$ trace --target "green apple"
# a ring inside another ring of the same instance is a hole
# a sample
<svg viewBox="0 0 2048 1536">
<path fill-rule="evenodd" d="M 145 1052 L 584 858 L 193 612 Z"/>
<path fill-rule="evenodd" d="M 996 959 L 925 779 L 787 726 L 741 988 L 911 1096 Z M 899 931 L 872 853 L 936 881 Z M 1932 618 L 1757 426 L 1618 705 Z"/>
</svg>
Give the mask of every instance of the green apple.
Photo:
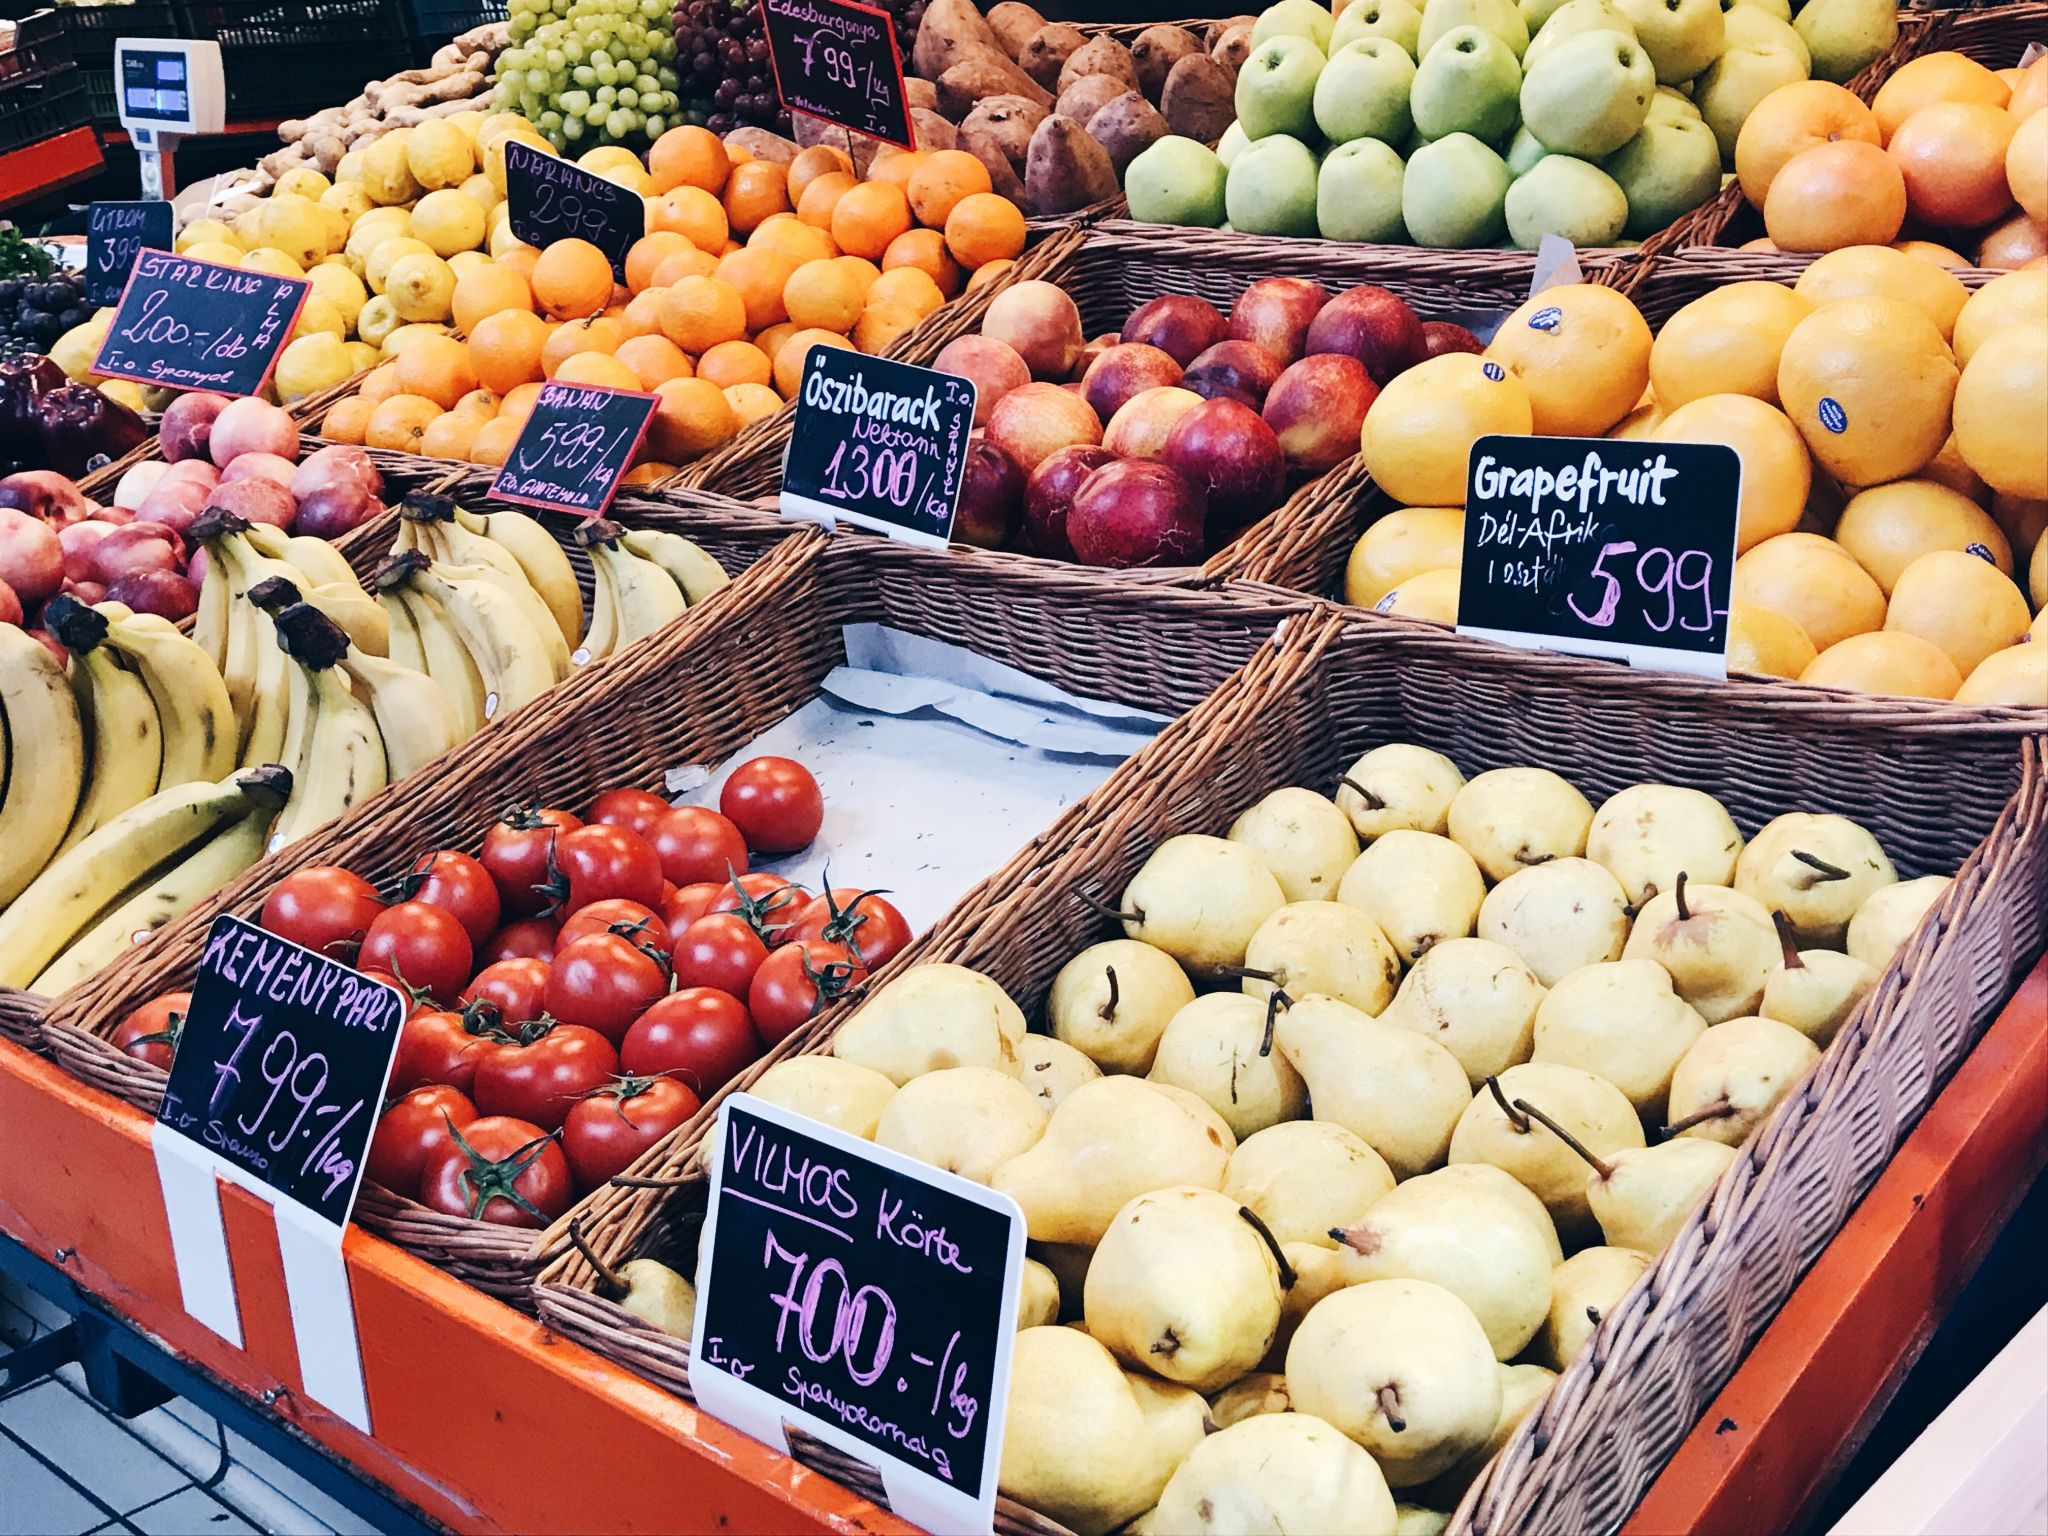
<svg viewBox="0 0 2048 1536">
<path fill-rule="evenodd" d="M 1602 30 L 1618 32 L 1632 39 L 1635 35 L 1633 25 L 1616 7 L 1613 0 L 1567 0 L 1535 34 L 1523 59 L 1524 75 L 1565 40 L 1585 32 Z"/>
<path fill-rule="evenodd" d="M 1368 37 L 1347 44 L 1331 55 L 1315 87 L 1313 102 L 1315 120 L 1324 137 L 1336 145 L 1366 136 L 1392 144 L 1402 141 L 1413 128 L 1409 96 L 1417 72 L 1415 64 L 1399 45 L 1386 38 Z"/>
<path fill-rule="evenodd" d="M 1404 165 L 1390 145 L 1377 138 L 1359 138 L 1334 148 L 1324 157 L 1318 178 L 1317 223 L 1324 239 L 1386 243 L 1402 242 L 1405 236 L 1402 214 Z"/>
<path fill-rule="evenodd" d="M 1721 180 L 1722 153 L 1713 130 L 1697 118 L 1647 122 L 1637 137 L 1602 161 L 1602 168 L 1619 185 L 1627 201 L 1626 233 L 1637 240 L 1648 237 L 1715 195 Z"/>
<path fill-rule="evenodd" d="M 1304 139 L 1314 132 L 1313 101 L 1315 85 L 1325 63 L 1325 56 L 1310 39 L 1294 34 L 1279 34 L 1257 45 L 1247 57 L 1236 80 L 1234 102 L 1236 114 L 1248 138 L 1256 140 L 1276 133 Z"/>
<path fill-rule="evenodd" d="M 1142 222 L 1214 228 L 1224 222 L 1226 169 L 1218 155 L 1201 142 L 1181 136 L 1170 135 L 1160 138 L 1133 158 L 1126 170 L 1126 189 L 1132 219 Z"/>
<path fill-rule="evenodd" d="M 1320 52 L 1329 48 L 1334 22 L 1331 11 L 1316 0 L 1280 0 L 1258 16 L 1254 26 L 1252 42 L 1254 46 L 1276 36 L 1293 35 L 1308 38 Z"/>
<path fill-rule="evenodd" d="M 1551 152 L 1525 126 L 1518 128 L 1508 149 L 1505 159 L 1511 174 L 1517 177 L 1524 175 L 1540 160 Z"/>
<path fill-rule="evenodd" d="M 1638 40 L 1650 55 L 1658 82 L 1668 84 L 1689 80 L 1704 70 L 1720 55 L 1724 44 L 1725 27 L 1720 0 L 1616 0 L 1617 7 L 1633 22 Z"/>
<path fill-rule="evenodd" d="M 1464 25 L 1445 33 L 1435 46 L 1426 51 L 1416 72 L 1410 97 L 1415 127 L 1434 140 L 1464 131 L 1488 142 L 1500 142 L 1514 131 L 1522 82 L 1521 69 L 1508 45 L 1493 33 L 1476 25 Z"/>
<path fill-rule="evenodd" d="M 1655 73 L 1647 50 L 1617 33 L 1592 30 L 1567 39 L 1535 65 L 1524 78 L 1519 101 L 1524 124 L 1549 150 L 1595 160 L 1616 150 L 1635 136 L 1647 118 L 1656 89 Z"/>
<path fill-rule="evenodd" d="M 1712 130 L 1720 146 L 1724 163 L 1733 163 L 1736 140 L 1747 117 L 1764 98 L 1781 87 L 1808 79 L 1808 69 L 1802 57 L 1780 47 L 1731 46 L 1695 83 L 1698 113 Z M 1744 3 L 1739 9 L 1754 9 Z"/>
<path fill-rule="evenodd" d="M 1419 148 L 1409 160 L 1402 190 L 1402 215 L 1411 238 L 1417 245 L 1464 248 L 1498 244 L 1506 229 L 1503 203 L 1511 181 L 1505 161 L 1488 146 L 1468 133 L 1457 133 Z"/>
<path fill-rule="evenodd" d="M 1559 234 L 1581 249 L 1610 245 L 1621 235 L 1630 210 L 1621 188 L 1596 165 L 1570 156 L 1555 154 L 1547 156 L 1509 186 L 1503 202 L 1510 239 L 1520 248 L 1534 250 L 1546 234 Z"/>
<path fill-rule="evenodd" d="M 1233 120 L 1219 140 L 1215 152 L 1226 170 L 1239 152 L 1250 142 L 1240 122 Z"/>
<path fill-rule="evenodd" d="M 1424 59 L 1450 33 L 1464 26 L 1478 26 L 1490 32 L 1507 44 L 1519 62 L 1528 45 L 1530 31 L 1512 0 L 1427 0 L 1418 41 L 1418 60 Z"/>
<path fill-rule="evenodd" d="M 1413 58 L 1418 52 L 1422 10 L 1410 0 L 1352 0 L 1337 17 L 1331 40 L 1331 48 L 1335 49 L 1362 37 L 1377 36 L 1396 42 Z"/>
<path fill-rule="evenodd" d="M 1315 154 L 1300 140 L 1282 133 L 1256 138 L 1238 154 L 1226 174 L 1225 205 L 1230 225 L 1245 233 L 1315 237 L 1318 232 L 1318 164 Z"/>
<path fill-rule="evenodd" d="M 1810 0 L 1793 24 L 1809 48 L 1813 77 L 1843 84 L 1892 46 L 1898 35 L 1898 10 L 1889 0 Z"/>
</svg>

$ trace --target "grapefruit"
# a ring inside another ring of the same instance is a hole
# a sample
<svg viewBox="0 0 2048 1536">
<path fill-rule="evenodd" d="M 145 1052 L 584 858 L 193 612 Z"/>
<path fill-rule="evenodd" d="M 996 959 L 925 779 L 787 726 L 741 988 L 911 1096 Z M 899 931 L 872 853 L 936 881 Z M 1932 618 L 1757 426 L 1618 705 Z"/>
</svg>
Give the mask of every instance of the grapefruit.
<svg viewBox="0 0 2048 1536">
<path fill-rule="evenodd" d="M 1935 457 L 1949 435 L 1950 407 L 1956 393 L 1957 368 L 1937 327 L 1923 312 L 1899 299 L 1875 295 L 1823 304 L 1797 326 L 1785 343 L 1778 374 L 1781 402 L 1820 467 L 1847 486 L 1871 485 L 1913 474 Z"/>
</svg>

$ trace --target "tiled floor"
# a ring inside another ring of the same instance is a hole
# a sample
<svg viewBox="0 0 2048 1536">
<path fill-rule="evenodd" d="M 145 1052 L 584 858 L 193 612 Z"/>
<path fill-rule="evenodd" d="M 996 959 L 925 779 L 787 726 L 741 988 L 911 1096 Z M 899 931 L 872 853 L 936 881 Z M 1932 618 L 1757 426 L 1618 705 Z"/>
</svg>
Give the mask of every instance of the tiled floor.
<svg viewBox="0 0 2048 1536">
<path fill-rule="evenodd" d="M 0 1394 L 0 1536 L 65 1536 L 120 1532 L 135 1536 L 230 1536 L 259 1532 L 288 1536 L 370 1533 L 363 1521 L 189 1402 L 179 1399 L 125 1422 L 105 1412 L 85 1393 L 81 1370 L 74 1363 L 50 1377 Z M 0 1280 L 0 1357 L 65 1321 L 43 1299 Z"/>
</svg>

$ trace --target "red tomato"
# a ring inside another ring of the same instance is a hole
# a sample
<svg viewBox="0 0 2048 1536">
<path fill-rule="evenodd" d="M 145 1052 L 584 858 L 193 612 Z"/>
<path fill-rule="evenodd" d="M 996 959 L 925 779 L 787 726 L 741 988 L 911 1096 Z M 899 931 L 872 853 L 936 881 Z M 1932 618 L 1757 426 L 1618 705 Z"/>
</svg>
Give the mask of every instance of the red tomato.
<svg viewBox="0 0 2048 1536">
<path fill-rule="evenodd" d="M 702 1106 L 696 1094 L 680 1083 L 665 1078 L 647 1079 L 624 1077 L 596 1091 L 570 1108 L 563 1126 L 562 1147 L 580 1189 L 588 1191 L 605 1185 L 663 1136 L 689 1119 Z"/>
<path fill-rule="evenodd" d="M 707 915 L 731 911 L 745 920 L 771 946 L 782 941 L 782 930 L 812 899 L 806 889 L 775 874 L 756 872 L 741 875 L 728 883 L 706 910 Z"/>
<path fill-rule="evenodd" d="M 563 924 L 557 938 L 557 948 L 564 948 L 577 939 L 593 933 L 610 932 L 616 924 L 635 928 L 635 932 L 627 937 L 662 944 L 665 937 L 665 927 L 655 909 L 638 902 L 614 898 L 595 902 L 570 916 Z"/>
<path fill-rule="evenodd" d="M 447 1144 L 428 1154 L 421 1171 L 419 1198 L 424 1205 L 451 1215 L 518 1227 L 543 1228 L 566 1211 L 574 1194 L 568 1162 L 552 1136 L 536 1125 L 509 1117 L 482 1117 L 453 1132 Z"/>
<path fill-rule="evenodd" d="M 486 833 L 479 858 L 499 891 L 502 912 L 522 916 L 538 913 L 549 904 L 550 852 L 558 835 L 580 828 L 583 822 L 566 811 L 515 807 Z"/>
<path fill-rule="evenodd" d="M 544 961 L 551 960 L 558 943 L 558 925 L 553 918 L 531 917 L 516 920 L 499 929 L 476 953 L 476 960 L 486 965 L 513 958 L 532 958 Z"/>
<path fill-rule="evenodd" d="M 673 949 L 689 926 L 708 911 L 710 905 L 724 890 L 723 885 L 704 882 L 683 887 L 664 898 L 660 913 L 668 938 L 668 946 Z"/>
<path fill-rule="evenodd" d="M 427 1084 L 444 1084 L 467 1092 L 471 1089 L 479 1063 L 496 1048 L 494 1042 L 497 1014 L 490 1008 L 473 1008 L 458 1012 L 432 1009 L 416 1013 L 404 1022 L 391 1076 L 390 1091 L 402 1093 Z"/>
<path fill-rule="evenodd" d="M 663 877 L 659 860 L 645 839 L 626 829 L 605 825 L 589 825 L 559 835 L 553 850 L 549 879 L 553 913 L 574 913 L 595 902 L 608 899 L 626 899 L 651 908 L 659 902 Z"/>
<path fill-rule="evenodd" d="M 677 991 L 653 1004 L 629 1030 L 621 1047 L 622 1066 L 636 1077 L 672 1075 L 704 1100 L 760 1056 L 764 1048 L 743 1004 L 729 993 L 706 987 L 693 987 Z"/>
<path fill-rule="evenodd" d="M 571 1105 L 618 1073 L 619 1058 L 612 1044 L 589 1028 L 549 1021 L 502 1040 L 477 1066 L 472 1095 L 480 1111 L 487 1115 L 510 1115 L 553 1131 L 560 1128 Z"/>
<path fill-rule="evenodd" d="M 369 926 L 358 957 L 363 967 L 390 972 L 408 992 L 423 992 L 444 1001 L 456 998 L 472 974 L 473 952 L 471 941 L 461 922 L 446 909 L 419 901 L 408 901 L 385 909 Z"/>
<path fill-rule="evenodd" d="M 465 1094 L 445 1084 L 415 1088 L 387 1108 L 377 1123 L 366 1164 L 366 1176 L 390 1191 L 417 1200 L 422 1168 L 429 1155 L 452 1142 L 450 1128 L 466 1127 L 479 1117 L 475 1106 Z"/>
<path fill-rule="evenodd" d="M 867 974 L 856 955 L 846 945 L 819 940 L 787 944 L 772 953 L 757 972 L 749 989 L 747 1008 L 763 1041 L 771 1048 L 816 1016 L 822 1007 L 847 992 Z"/>
<path fill-rule="evenodd" d="M 118 1025 L 113 1036 L 113 1045 L 124 1053 L 169 1071 L 192 995 L 188 992 L 179 991 L 165 994 L 134 1009 Z"/>
<path fill-rule="evenodd" d="M 611 825 L 624 828 L 644 837 L 649 836 L 651 827 L 671 809 L 670 803 L 658 795 L 642 790 L 630 788 L 620 788 L 602 792 L 592 803 L 584 818 L 586 823 Z"/>
<path fill-rule="evenodd" d="M 772 854 L 793 853 L 809 845 L 819 831 L 824 814 L 820 788 L 811 774 L 794 760 L 778 757 L 757 757 L 733 770 L 721 791 L 720 811 L 737 826 L 751 849 Z"/>
<path fill-rule="evenodd" d="M 683 934 L 674 951 L 673 964 L 677 987 L 710 987 L 744 1000 L 754 976 L 768 956 L 768 948 L 749 923 L 735 913 L 711 913 L 695 921 Z"/>
<path fill-rule="evenodd" d="M 265 902 L 258 922 L 265 931 L 344 961 L 353 956 L 372 922 L 385 907 L 374 886 L 351 871 L 333 866 L 314 866 L 297 871 L 278 882 Z"/>
<path fill-rule="evenodd" d="M 403 879 L 399 887 L 403 897 L 446 909 L 459 920 L 474 946 L 485 944 L 499 925 L 500 897 L 492 877 L 479 860 L 460 852 L 445 850 L 422 856 Z"/>
<path fill-rule="evenodd" d="M 651 943 L 636 944 L 617 934 L 606 932 L 587 936 L 559 950 L 552 967 L 545 999 L 546 1012 L 558 1020 L 591 1028 L 615 1044 L 647 1006 L 668 992 L 671 978 L 665 955 Z"/>
<path fill-rule="evenodd" d="M 912 935 L 904 915 L 877 891 L 862 891 L 850 888 L 833 888 L 816 898 L 798 914 L 787 934 L 788 940 L 822 939 L 848 945 L 870 971 L 877 969 L 908 945 Z"/>
<path fill-rule="evenodd" d="M 724 815 L 697 805 L 671 808 L 646 833 L 661 862 L 666 877 L 679 886 L 705 882 L 723 882 L 750 869 L 747 841 L 735 824 Z"/>
<path fill-rule="evenodd" d="M 504 1024 L 516 1025 L 541 1017 L 550 968 L 547 962 L 528 957 L 493 962 L 482 969 L 459 996 L 464 1005 L 481 999 L 493 1005 Z"/>
</svg>

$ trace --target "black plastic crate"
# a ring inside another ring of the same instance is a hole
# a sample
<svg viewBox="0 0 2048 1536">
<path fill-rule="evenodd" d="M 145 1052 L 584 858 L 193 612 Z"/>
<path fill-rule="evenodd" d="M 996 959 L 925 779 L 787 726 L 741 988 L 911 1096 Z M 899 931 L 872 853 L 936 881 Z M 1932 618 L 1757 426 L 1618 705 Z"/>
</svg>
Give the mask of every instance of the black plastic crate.
<svg viewBox="0 0 2048 1536">
<path fill-rule="evenodd" d="M 26 81 L 61 70 L 73 63 L 70 45 L 60 20 L 52 9 L 41 9 L 16 19 L 9 45 L 0 51 L 0 82 Z"/>
<path fill-rule="evenodd" d="M 321 42 L 366 45 L 381 39 L 402 46 L 406 23 L 398 0 L 175 0 L 180 26 L 189 37 L 216 40 L 226 51 Z M 300 103 L 306 113 L 330 103 L 329 98 L 301 96 Z"/>
<path fill-rule="evenodd" d="M 480 26 L 506 20 L 508 12 L 505 0 L 404 0 L 413 33 L 427 45 L 430 53 L 453 38 Z"/>
<path fill-rule="evenodd" d="M 132 3 L 61 6 L 55 9 L 69 40 L 73 58 L 84 78 L 94 123 L 109 126 L 118 120 L 118 93 L 112 74 L 115 42 L 121 38 L 174 38 L 182 36 L 171 0 L 136 0 Z"/>
<path fill-rule="evenodd" d="M 0 80 L 0 154 L 33 145 L 91 122 L 85 81 L 75 66 L 67 65 L 34 77 Z"/>
<path fill-rule="evenodd" d="M 386 78 L 413 66 L 414 50 L 408 39 L 397 32 L 375 40 L 358 36 L 347 46 L 294 44 L 223 49 L 223 69 L 227 119 L 231 121 L 258 119 L 288 119 L 308 116 L 323 107 L 347 102 L 360 93 L 367 82 Z"/>
</svg>

